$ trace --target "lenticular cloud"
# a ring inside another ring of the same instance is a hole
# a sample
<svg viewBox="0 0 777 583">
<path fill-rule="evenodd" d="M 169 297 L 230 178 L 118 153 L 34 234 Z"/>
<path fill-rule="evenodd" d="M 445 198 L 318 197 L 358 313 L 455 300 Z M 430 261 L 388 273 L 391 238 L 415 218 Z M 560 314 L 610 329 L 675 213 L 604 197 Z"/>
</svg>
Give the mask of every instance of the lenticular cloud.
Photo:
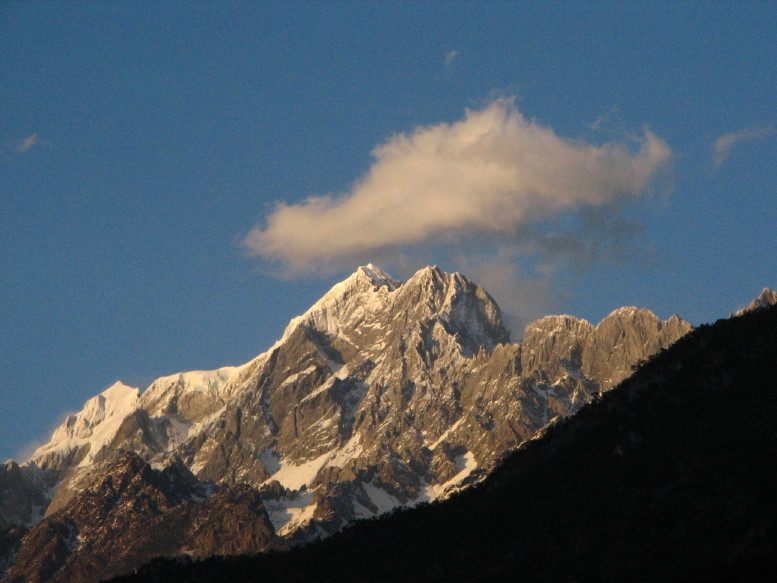
<svg viewBox="0 0 777 583">
<path fill-rule="evenodd" d="M 659 169 L 668 161 L 671 152 L 665 142 L 646 130 L 635 146 L 616 142 L 599 145 L 560 137 L 551 129 L 523 117 L 512 99 L 500 99 L 479 110 L 467 110 L 461 121 L 418 128 L 409 133 L 396 135 L 373 151 L 374 162 L 365 176 L 349 191 L 339 196 L 316 196 L 294 205 L 279 203 L 263 225 L 255 227 L 243 241 L 251 253 L 283 265 L 289 273 L 338 267 L 352 260 L 408 246 L 421 246 L 442 240 L 455 245 L 483 235 L 508 239 L 532 225 L 583 209 L 613 205 L 644 192 Z"/>
</svg>

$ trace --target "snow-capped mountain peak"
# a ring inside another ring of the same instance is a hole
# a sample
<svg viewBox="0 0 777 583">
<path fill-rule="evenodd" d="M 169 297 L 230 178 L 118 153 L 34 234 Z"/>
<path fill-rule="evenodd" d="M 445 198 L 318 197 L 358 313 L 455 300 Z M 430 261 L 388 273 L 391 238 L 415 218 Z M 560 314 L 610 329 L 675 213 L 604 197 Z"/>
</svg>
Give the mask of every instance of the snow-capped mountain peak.
<svg viewBox="0 0 777 583">
<path fill-rule="evenodd" d="M 126 417 L 137 409 L 141 391 L 118 381 L 86 402 L 82 410 L 77 414 L 68 416 L 64 423 L 56 430 L 47 444 L 37 449 L 29 460 L 42 464 L 47 457 L 65 458 L 61 460 L 67 465 L 77 460 L 78 465 L 88 465 L 102 446 L 110 442 Z"/>
<path fill-rule="evenodd" d="M 303 325 L 336 337 L 342 336 L 344 330 L 351 328 L 359 322 L 368 313 L 372 313 L 384 309 L 389 300 L 389 296 L 402 286 L 401 282 L 394 279 L 384 271 L 370 263 L 360 267 L 346 279 L 336 284 L 303 314 L 291 320 L 284 333 L 283 338 L 288 338 L 299 326 Z"/>
<path fill-rule="evenodd" d="M 363 275 L 367 277 L 377 289 L 384 286 L 388 287 L 389 291 L 392 291 L 401 285 L 401 282 L 393 278 L 387 273 L 380 268 L 370 263 L 365 266 L 360 266 L 355 273 L 355 275 Z"/>
<path fill-rule="evenodd" d="M 249 484 L 259 491 L 278 536 L 312 538 L 336 531 L 350 520 L 372 516 L 395 507 L 438 499 L 483 477 L 506 451 L 523 443 L 555 417 L 573 414 L 598 392 L 609 389 L 630 373 L 633 365 L 682 336 L 691 327 L 677 318 L 663 323 L 649 311 L 631 308 L 614 312 L 597 326 L 570 316 L 549 316 L 528 327 L 524 341 L 512 344 L 495 301 L 482 287 L 461 274 L 426 266 L 403 283 L 369 263 L 330 289 L 303 314 L 291 320 L 282 337 L 266 351 L 242 366 L 180 373 L 158 378 L 143 393 L 118 382 L 87 402 L 81 412 L 69 418 L 21 471 L 37 470 L 48 485 L 23 513 L 12 509 L 5 515 L 34 516 L 33 506 L 62 510 L 123 452 L 133 452 L 157 469 L 181 462 L 198 480 L 228 485 Z"/>
</svg>

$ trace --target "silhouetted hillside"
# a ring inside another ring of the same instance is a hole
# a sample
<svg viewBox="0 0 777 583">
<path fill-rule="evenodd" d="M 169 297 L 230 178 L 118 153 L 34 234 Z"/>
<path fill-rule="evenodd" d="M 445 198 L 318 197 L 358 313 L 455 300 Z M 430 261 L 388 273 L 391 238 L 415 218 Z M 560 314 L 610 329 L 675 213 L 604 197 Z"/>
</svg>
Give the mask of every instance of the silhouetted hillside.
<svg viewBox="0 0 777 583">
<path fill-rule="evenodd" d="M 482 485 L 445 502 L 396 513 L 383 519 L 361 522 L 324 541 L 286 553 L 271 553 L 254 557 L 215 559 L 190 564 L 160 559 L 123 581 L 451 581 L 484 580 L 573 581 L 774 580 L 777 548 L 777 308 L 768 308 L 697 329 L 643 365 L 635 375 L 569 420 L 549 428 L 542 438 L 529 442 L 513 455 Z"/>
</svg>

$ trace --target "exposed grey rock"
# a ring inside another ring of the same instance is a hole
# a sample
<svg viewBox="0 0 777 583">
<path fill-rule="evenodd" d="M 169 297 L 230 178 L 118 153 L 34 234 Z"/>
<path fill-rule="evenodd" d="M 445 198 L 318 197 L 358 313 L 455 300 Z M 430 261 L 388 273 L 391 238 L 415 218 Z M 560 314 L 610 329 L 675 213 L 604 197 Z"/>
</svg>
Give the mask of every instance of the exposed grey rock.
<svg viewBox="0 0 777 583">
<path fill-rule="evenodd" d="M 73 468 L 60 483 L 57 488 L 52 500 L 45 510 L 45 516 L 49 516 L 65 507 L 76 495 L 85 490 L 99 479 L 104 472 L 110 467 L 111 461 L 104 460 L 82 468 Z"/>
<path fill-rule="evenodd" d="M 598 382 L 601 390 L 608 390 L 632 374 L 633 366 L 649 356 L 666 347 L 691 330 L 690 324 L 682 320 L 676 314 L 666 321 L 662 321 L 649 310 L 629 307 L 616 310 L 600 322 L 593 331 L 582 352 L 583 373 Z"/>
</svg>

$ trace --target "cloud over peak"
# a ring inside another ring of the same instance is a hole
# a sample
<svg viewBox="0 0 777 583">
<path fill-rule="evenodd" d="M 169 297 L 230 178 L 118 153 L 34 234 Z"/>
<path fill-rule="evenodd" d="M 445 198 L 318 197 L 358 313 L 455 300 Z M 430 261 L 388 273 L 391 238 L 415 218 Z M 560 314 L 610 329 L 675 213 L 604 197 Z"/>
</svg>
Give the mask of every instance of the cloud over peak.
<svg viewBox="0 0 777 583">
<path fill-rule="evenodd" d="M 462 120 L 415 128 L 412 132 L 395 135 L 374 149 L 372 167 L 349 191 L 337 196 L 313 196 L 298 204 L 278 203 L 263 225 L 256 226 L 243 241 L 250 253 L 281 265 L 287 274 L 334 269 L 408 248 L 444 244 L 456 246 L 483 237 L 507 241 L 522 237 L 526 230 L 569 213 L 618 204 L 645 191 L 659 169 L 667 163 L 672 152 L 665 142 L 647 130 L 629 143 L 612 142 L 601 145 L 560 137 L 550 128 L 523 117 L 512 98 L 499 99 L 478 110 L 467 110 Z"/>
</svg>

